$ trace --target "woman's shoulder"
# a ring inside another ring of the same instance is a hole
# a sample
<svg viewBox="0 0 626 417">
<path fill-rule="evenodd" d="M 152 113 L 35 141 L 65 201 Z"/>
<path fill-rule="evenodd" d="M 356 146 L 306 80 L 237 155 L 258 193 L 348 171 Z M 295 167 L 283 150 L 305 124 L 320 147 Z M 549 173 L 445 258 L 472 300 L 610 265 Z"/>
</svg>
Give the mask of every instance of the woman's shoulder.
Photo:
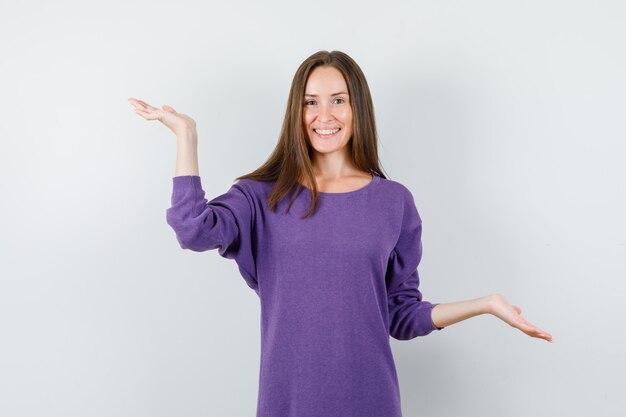
<svg viewBox="0 0 626 417">
<path fill-rule="evenodd" d="M 256 197 L 267 196 L 275 183 L 275 181 L 263 181 L 251 178 L 241 178 L 236 181 L 233 185 L 233 187 L 238 188 L 247 194 L 251 196 Z"/>
<path fill-rule="evenodd" d="M 379 181 L 380 191 L 391 197 L 399 198 L 403 200 L 408 198 L 412 199 L 413 197 L 411 190 L 407 186 L 401 182 L 396 180 L 381 177 Z"/>
</svg>

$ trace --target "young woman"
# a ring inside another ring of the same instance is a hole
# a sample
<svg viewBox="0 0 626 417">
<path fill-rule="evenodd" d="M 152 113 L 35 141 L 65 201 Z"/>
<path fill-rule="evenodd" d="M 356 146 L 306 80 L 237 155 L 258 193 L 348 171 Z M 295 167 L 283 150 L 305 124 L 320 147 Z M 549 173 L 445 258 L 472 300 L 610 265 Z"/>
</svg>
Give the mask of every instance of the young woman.
<svg viewBox="0 0 626 417">
<path fill-rule="evenodd" d="M 552 336 L 522 318 L 520 309 L 498 294 L 450 303 L 431 303 L 422 299 L 417 269 L 422 253 L 422 223 L 409 188 L 384 176 L 379 165 L 374 112 L 368 84 L 359 66 L 347 55 L 339 51 L 319 51 L 302 62 L 293 79 L 279 142 L 267 161 L 255 171 L 239 177 L 227 192 L 207 202 L 199 175 L 195 121 L 166 105 L 161 110 L 137 99 L 128 99 L 146 120 L 159 120 L 176 134 L 178 151 L 171 203 L 166 216 L 182 248 L 199 251 L 217 249 L 221 256 L 235 260 L 247 285 L 259 295 L 261 310 L 261 357 L 257 417 L 291 416 L 296 417 L 401 417 L 399 386 L 389 338 L 409 340 L 481 314 L 491 314 L 531 336 L 552 342 Z"/>
</svg>

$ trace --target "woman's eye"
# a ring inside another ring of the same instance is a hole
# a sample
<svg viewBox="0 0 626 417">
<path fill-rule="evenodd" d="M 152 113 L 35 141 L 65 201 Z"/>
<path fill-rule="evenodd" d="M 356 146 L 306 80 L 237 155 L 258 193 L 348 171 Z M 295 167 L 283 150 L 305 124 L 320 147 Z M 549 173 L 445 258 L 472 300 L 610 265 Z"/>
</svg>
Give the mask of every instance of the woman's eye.
<svg viewBox="0 0 626 417">
<path fill-rule="evenodd" d="M 317 103 L 313 100 L 308 100 L 303 104 L 308 105 L 314 105 Z M 334 100 L 339 104 L 341 104 L 345 102 L 346 101 L 342 98 L 338 98 Z"/>
</svg>

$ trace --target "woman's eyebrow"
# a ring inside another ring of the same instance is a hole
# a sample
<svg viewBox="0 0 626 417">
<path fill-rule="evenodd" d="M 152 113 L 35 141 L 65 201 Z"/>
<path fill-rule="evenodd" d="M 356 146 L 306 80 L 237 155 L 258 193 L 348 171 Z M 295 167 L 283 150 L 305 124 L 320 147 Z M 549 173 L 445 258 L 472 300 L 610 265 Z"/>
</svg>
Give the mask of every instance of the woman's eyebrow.
<svg viewBox="0 0 626 417">
<path fill-rule="evenodd" d="M 347 94 L 345 95 L 349 94 L 345 92 L 339 92 L 331 94 L 331 96 L 332 96 L 343 94 Z M 305 96 L 316 97 L 318 97 L 318 95 L 312 94 L 305 94 Z"/>
</svg>

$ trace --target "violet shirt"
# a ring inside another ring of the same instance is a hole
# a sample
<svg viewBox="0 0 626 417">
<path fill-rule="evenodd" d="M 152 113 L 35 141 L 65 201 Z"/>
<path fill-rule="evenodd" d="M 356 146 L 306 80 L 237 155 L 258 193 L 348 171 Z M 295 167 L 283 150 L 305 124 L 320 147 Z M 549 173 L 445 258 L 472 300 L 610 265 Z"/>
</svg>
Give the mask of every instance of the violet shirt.
<svg viewBox="0 0 626 417">
<path fill-rule="evenodd" d="M 277 212 L 272 212 L 265 203 L 274 183 L 245 179 L 235 182 L 227 192 L 207 201 L 199 176 L 174 176 L 171 206 L 166 212 L 167 223 L 173 228 L 181 248 L 199 252 L 216 249 L 222 257 L 235 260 L 246 283 L 259 296 L 261 316 L 261 349 L 257 417 L 401 417 L 400 391 L 389 336 L 399 340 L 408 340 L 438 330 L 431 318 L 431 310 L 436 305 L 422 299 L 417 268 L 422 254 L 422 223 L 410 191 L 401 183 L 375 175 L 368 185 L 350 192 L 336 193 L 321 192 L 317 213 L 305 220 L 301 219 L 309 207 L 311 191 L 304 186 L 287 213 L 289 195 L 279 203 Z"/>
</svg>

